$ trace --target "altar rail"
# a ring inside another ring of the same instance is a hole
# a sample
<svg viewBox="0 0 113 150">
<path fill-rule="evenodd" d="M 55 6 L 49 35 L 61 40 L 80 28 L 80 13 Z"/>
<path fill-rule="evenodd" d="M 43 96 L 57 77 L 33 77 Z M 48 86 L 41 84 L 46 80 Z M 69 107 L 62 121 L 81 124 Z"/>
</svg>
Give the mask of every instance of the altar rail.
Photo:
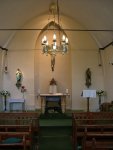
<svg viewBox="0 0 113 150">
<path fill-rule="evenodd" d="M 100 140 L 101 138 L 101 144 L 103 147 L 103 142 L 102 137 L 105 137 L 103 141 L 107 143 L 104 148 L 109 147 L 108 139 L 112 137 L 113 139 L 113 112 L 79 112 L 81 113 L 77 112 L 72 114 L 73 136 L 72 134 L 73 140 L 73 149 L 76 150 L 78 146 L 78 142 L 81 142 L 82 147 L 84 150 L 88 150 L 87 144 L 86 144 L 88 140 L 86 139 L 91 139 L 90 142 L 90 143 L 93 143 L 88 145 L 90 145 L 94 144 L 96 148 L 98 144 L 98 143 L 96 139 L 98 137 Z M 113 149 L 113 143 L 112 141 L 111 146 Z M 90 147 L 89 149 L 93 148 L 89 146 Z M 94 149 L 94 146 L 93 147 Z"/>
</svg>

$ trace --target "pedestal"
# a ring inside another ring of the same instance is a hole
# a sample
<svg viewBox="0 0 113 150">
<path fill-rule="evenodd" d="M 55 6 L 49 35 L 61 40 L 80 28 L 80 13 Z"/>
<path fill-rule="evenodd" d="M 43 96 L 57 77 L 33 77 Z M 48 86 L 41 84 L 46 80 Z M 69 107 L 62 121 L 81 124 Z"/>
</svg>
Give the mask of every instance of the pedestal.
<svg viewBox="0 0 113 150">
<path fill-rule="evenodd" d="M 4 96 L 4 111 L 8 110 L 7 109 L 7 98 L 8 97 Z"/>
<path fill-rule="evenodd" d="M 87 112 L 89 112 L 89 97 L 87 97 Z"/>
<path fill-rule="evenodd" d="M 101 103 L 101 96 L 99 96 L 99 109 L 100 111 Z"/>
</svg>

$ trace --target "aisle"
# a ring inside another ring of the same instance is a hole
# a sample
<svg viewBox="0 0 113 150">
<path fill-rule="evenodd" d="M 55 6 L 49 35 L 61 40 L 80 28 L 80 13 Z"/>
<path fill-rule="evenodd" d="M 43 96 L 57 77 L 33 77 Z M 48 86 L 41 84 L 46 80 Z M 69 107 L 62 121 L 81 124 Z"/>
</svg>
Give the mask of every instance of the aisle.
<svg viewBox="0 0 113 150">
<path fill-rule="evenodd" d="M 71 118 L 64 115 L 60 115 L 58 113 L 58 115 L 56 114 L 52 116 L 50 113 L 50 116 L 45 116 L 40 119 L 40 128 L 39 145 L 39 150 L 72 150 L 72 122 Z"/>
</svg>

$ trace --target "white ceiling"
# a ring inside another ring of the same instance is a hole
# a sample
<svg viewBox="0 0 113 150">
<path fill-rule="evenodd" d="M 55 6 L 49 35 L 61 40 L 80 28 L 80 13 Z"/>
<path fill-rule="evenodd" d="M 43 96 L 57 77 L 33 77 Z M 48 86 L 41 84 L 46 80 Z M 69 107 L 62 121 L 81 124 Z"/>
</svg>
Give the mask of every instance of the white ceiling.
<svg viewBox="0 0 113 150">
<path fill-rule="evenodd" d="M 60 13 L 72 18 L 79 23 L 87 30 L 106 30 L 104 31 L 91 31 L 91 34 L 98 44 L 99 49 L 100 48 L 104 47 L 110 43 L 113 42 L 113 0 L 59 0 L 60 12 Z M 47 12 L 50 4 L 50 3 L 55 0 L 0 0 L 0 45 L 5 46 L 8 40 L 10 34 L 15 31 L 9 30 L 2 30 L 5 29 L 18 29 L 22 27 L 26 22 L 37 16 L 39 16 Z M 77 28 L 73 29 L 76 30 L 76 29 Z"/>
</svg>

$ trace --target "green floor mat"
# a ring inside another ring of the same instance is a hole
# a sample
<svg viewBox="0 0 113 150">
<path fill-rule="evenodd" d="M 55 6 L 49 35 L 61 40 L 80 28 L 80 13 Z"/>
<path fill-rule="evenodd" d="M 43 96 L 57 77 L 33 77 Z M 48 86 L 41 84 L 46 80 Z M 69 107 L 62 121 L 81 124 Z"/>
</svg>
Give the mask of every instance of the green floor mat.
<svg viewBox="0 0 113 150">
<path fill-rule="evenodd" d="M 72 150 L 72 142 L 71 137 L 67 136 L 63 136 L 61 137 L 41 137 L 41 142 L 39 139 L 39 150 Z"/>
<path fill-rule="evenodd" d="M 40 130 L 40 136 L 63 136 L 61 135 L 66 136 L 71 136 L 72 134 L 72 127 L 41 127 Z"/>
<path fill-rule="evenodd" d="M 59 113 L 49 113 L 47 114 L 42 114 L 40 117 L 39 122 L 40 126 L 39 141 L 39 150 L 70 150 L 74 149 L 72 147 L 72 116 L 70 115 Z"/>
</svg>

